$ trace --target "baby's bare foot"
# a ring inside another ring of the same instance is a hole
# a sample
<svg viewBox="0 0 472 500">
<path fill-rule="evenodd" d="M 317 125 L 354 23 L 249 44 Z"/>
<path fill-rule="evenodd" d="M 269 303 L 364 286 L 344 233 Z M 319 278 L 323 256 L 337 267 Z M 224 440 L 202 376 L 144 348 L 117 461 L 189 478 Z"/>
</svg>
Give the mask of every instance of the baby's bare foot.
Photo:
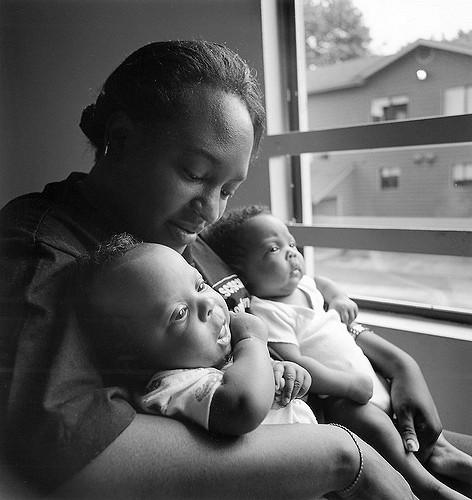
<svg viewBox="0 0 472 500">
<path fill-rule="evenodd" d="M 451 479 L 455 479 L 464 482 L 472 487 L 472 457 L 458 449 L 448 442 L 442 434 L 441 434 L 435 444 L 430 457 L 425 465 L 427 469 L 435 473 Z"/>
</svg>

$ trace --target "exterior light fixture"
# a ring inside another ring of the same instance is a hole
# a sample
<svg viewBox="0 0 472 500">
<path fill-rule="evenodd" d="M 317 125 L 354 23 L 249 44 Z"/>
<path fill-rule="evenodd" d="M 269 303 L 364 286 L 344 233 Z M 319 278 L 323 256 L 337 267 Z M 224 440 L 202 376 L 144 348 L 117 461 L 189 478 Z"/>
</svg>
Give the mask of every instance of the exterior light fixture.
<svg viewBox="0 0 472 500">
<path fill-rule="evenodd" d="M 416 76 L 418 80 L 423 81 L 428 77 L 428 73 L 424 70 L 422 69 L 418 69 L 416 72 Z"/>
</svg>

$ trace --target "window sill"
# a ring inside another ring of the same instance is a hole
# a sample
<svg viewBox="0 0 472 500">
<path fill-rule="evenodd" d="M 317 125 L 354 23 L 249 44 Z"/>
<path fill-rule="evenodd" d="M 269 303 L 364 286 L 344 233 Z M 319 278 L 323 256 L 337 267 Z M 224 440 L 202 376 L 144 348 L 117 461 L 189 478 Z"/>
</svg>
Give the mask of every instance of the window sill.
<svg viewBox="0 0 472 500">
<path fill-rule="evenodd" d="M 360 323 L 371 326 L 375 329 L 377 327 L 407 333 L 411 333 L 428 335 L 450 339 L 472 341 L 472 327 L 471 325 L 426 318 L 410 315 L 396 313 L 362 310 L 356 319 Z"/>
</svg>

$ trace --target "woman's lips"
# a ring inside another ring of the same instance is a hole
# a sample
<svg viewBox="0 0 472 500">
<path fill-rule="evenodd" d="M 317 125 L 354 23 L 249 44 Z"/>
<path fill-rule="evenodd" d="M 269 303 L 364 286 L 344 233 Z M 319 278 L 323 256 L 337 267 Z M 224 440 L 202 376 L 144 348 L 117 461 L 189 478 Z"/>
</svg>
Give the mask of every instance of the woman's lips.
<svg viewBox="0 0 472 500">
<path fill-rule="evenodd" d="M 200 225 L 196 226 L 184 226 L 180 224 L 172 222 L 168 222 L 168 226 L 173 237 L 177 239 L 183 243 L 188 244 L 194 242 L 198 234 L 202 230 L 204 226 Z"/>
</svg>

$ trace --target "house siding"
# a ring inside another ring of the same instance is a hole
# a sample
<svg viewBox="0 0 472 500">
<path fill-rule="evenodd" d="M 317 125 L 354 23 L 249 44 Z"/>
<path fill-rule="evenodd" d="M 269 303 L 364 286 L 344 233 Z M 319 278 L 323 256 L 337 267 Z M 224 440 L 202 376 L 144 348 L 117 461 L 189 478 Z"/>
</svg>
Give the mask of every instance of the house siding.
<svg viewBox="0 0 472 500">
<path fill-rule="evenodd" d="M 312 184 L 315 191 L 317 180 L 317 169 L 346 168 L 352 167 L 351 174 L 325 195 L 324 199 L 336 199 L 337 215 L 350 216 L 406 217 L 472 217 L 472 186 L 454 187 L 452 177 L 453 164 L 472 162 L 472 149 L 470 145 L 443 146 L 415 148 L 400 148 L 382 151 L 373 150 L 355 153 L 312 155 Z M 372 75 L 363 86 L 309 95 L 308 106 L 310 128 L 315 129 L 348 126 L 371 122 L 370 111 L 372 99 L 386 97 L 405 95 L 409 97 L 408 118 L 417 118 L 439 115 L 443 112 L 443 96 L 445 89 L 456 86 L 472 85 L 472 57 L 444 50 L 426 48 L 419 46 Z M 397 167 L 401 170 L 398 188 L 380 189 L 380 171 L 381 167 Z M 428 71 L 427 80 L 419 81 L 416 77 L 416 72 L 419 68 Z M 323 214 L 323 205 L 314 204 L 314 215 Z M 434 159 L 426 162 L 427 157 Z"/>
</svg>

